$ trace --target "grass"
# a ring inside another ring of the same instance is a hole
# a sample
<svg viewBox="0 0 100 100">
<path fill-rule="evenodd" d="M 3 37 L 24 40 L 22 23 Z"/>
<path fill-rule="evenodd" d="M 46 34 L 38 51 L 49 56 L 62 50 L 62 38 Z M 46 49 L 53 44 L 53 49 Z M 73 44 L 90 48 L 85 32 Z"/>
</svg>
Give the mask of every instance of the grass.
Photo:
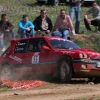
<svg viewBox="0 0 100 100">
<path fill-rule="evenodd" d="M 9 89 L 9 88 L 4 86 L 0 83 L 0 93 L 5 92 L 11 89 Z"/>
<path fill-rule="evenodd" d="M 24 14 L 28 14 L 29 15 L 29 19 L 33 22 L 34 19 L 40 14 L 40 10 L 42 9 L 46 9 L 47 13 L 47 14 L 51 19 L 54 26 L 54 24 L 56 19 L 59 14 L 60 10 L 62 9 L 66 9 L 67 13 L 69 13 L 69 6 L 65 5 L 67 4 L 62 3 L 58 6 L 52 6 L 45 4 L 41 5 L 37 4 L 36 0 L 0 0 L 0 14 L 5 13 L 8 15 L 8 19 L 14 24 L 15 28 L 15 31 L 17 35 L 18 26 L 18 22 L 22 19 L 22 15 Z M 90 46 L 90 49 L 93 49 L 100 52 L 100 47 L 99 49 L 100 44 L 100 40 L 99 38 L 100 36 L 98 37 L 95 36 L 95 41 L 91 39 L 88 38 L 88 41 L 86 38 L 83 42 L 81 39 L 82 38 L 77 38 L 73 39 L 78 45 L 82 47 L 86 47 L 87 42 L 89 44 L 91 44 L 92 41 L 92 46 Z M 86 12 L 90 7 L 82 7 L 81 12 L 80 30 L 80 34 L 83 36 L 84 34 L 88 36 L 88 34 L 86 34 L 86 27 L 85 29 L 83 18 L 84 20 L 84 15 Z M 91 28 L 94 30 L 94 27 Z M 74 22 L 72 23 L 75 23 L 75 19 Z M 97 34 L 96 32 L 95 34 Z"/>
<path fill-rule="evenodd" d="M 46 5 L 38 5 L 36 1 L 37 0 L 19 0 L 21 1 L 15 0 L 10 0 L 4 1 L 0 0 L 1 7 L 0 8 L 0 12 L 1 10 L 0 14 L 5 13 L 9 14 L 8 15 L 8 18 L 13 22 L 16 27 L 18 22 L 22 17 L 22 15 L 27 13 L 29 16 L 31 21 L 32 21 L 38 16 L 41 9 L 46 9 L 47 11 L 48 16 L 50 17 L 53 23 L 53 25 L 61 9 L 66 9 L 68 14 L 69 8 L 69 7 L 65 5 L 67 4 L 60 4 L 59 6 L 55 6 L 55 7 L 45 4 Z M 80 24 L 83 24 L 83 16 L 84 16 L 82 13 L 81 17 L 81 21 L 82 23 Z M 82 12 L 86 11 L 87 8 L 85 8 L 83 9 L 82 7 Z"/>
<path fill-rule="evenodd" d="M 9 16 L 8 17 L 12 22 L 13 24 L 14 22 L 14 26 L 17 27 L 17 25 L 18 21 L 22 19 L 22 15 L 24 14 L 28 14 L 31 21 L 33 21 L 39 14 L 41 9 L 46 9 L 48 15 L 51 19 L 53 23 L 54 24 L 57 17 L 58 16 L 61 9 L 66 9 L 67 13 L 69 13 L 69 8 L 70 7 L 66 6 L 67 5 L 63 3 L 58 6 L 51 6 L 46 4 L 42 5 L 38 5 L 36 1 L 37 0 L 19 0 L 21 1 L 15 0 L 10 0 L 4 1 L 0 0 L 0 5 L 1 3 L 0 10 L 0 14 L 5 13 Z M 84 26 L 83 21 L 83 19 L 84 13 L 81 13 L 81 23 L 83 26 L 80 27 L 83 27 L 84 27 Z M 86 10 L 89 9 L 85 7 L 84 9 L 82 6 L 82 12 L 86 12 Z M 80 31 L 83 31 L 85 30 L 81 30 L 81 28 L 80 29 Z"/>
</svg>

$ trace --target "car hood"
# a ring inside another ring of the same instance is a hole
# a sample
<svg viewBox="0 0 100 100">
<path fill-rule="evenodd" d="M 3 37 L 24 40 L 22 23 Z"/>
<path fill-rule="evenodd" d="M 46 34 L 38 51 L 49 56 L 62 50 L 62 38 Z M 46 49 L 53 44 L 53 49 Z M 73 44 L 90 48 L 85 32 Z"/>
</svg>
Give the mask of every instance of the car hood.
<svg viewBox="0 0 100 100">
<path fill-rule="evenodd" d="M 94 59 L 100 59 L 100 53 L 97 52 L 93 50 L 87 49 L 81 49 L 83 48 L 74 50 L 73 51 L 79 52 L 77 53 L 87 54 L 89 58 Z"/>
<path fill-rule="evenodd" d="M 63 50 L 65 51 L 61 50 L 64 54 L 68 54 L 72 56 L 73 55 L 75 55 L 75 57 L 79 56 L 79 54 L 87 54 L 90 59 L 100 59 L 100 53 L 97 52 L 93 50 L 80 48 L 81 49 L 76 49 L 72 50 L 74 49 L 68 50 Z"/>
</svg>

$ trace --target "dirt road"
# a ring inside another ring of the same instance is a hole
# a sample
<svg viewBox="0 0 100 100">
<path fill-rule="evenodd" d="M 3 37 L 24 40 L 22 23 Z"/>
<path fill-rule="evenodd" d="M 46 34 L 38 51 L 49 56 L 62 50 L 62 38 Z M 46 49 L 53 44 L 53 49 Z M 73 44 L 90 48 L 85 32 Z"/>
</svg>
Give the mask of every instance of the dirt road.
<svg viewBox="0 0 100 100">
<path fill-rule="evenodd" d="M 74 100 L 76 99 L 81 100 L 79 99 L 77 98 L 87 98 L 84 100 L 100 100 L 100 84 L 93 84 L 92 82 L 90 83 L 80 82 L 69 84 L 65 84 L 51 83 L 47 82 L 47 86 L 45 87 L 33 89 L 23 90 L 14 90 L 1 93 L 0 94 L 0 100 Z"/>
</svg>

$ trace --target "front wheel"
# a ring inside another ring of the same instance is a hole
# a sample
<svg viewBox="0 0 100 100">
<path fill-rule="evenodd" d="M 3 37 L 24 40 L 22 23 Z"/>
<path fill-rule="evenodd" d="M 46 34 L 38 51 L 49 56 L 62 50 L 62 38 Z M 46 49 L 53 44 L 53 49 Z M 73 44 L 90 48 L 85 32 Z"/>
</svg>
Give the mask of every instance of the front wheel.
<svg viewBox="0 0 100 100">
<path fill-rule="evenodd" d="M 60 79 L 62 83 L 69 83 L 71 80 L 72 74 L 72 70 L 68 62 L 67 64 L 67 61 L 63 60 L 62 60 L 60 64 Z"/>
</svg>

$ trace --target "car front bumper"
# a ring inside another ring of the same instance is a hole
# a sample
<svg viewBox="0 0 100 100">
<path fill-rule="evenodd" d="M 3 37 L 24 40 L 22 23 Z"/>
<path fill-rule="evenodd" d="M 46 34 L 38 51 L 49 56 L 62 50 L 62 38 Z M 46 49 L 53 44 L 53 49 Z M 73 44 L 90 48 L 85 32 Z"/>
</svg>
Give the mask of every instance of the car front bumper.
<svg viewBox="0 0 100 100">
<path fill-rule="evenodd" d="M 82 76 L 84 77 L 87 76 L 85 77 L 90 76 L 100 76 L 100 60 L 94 60 L 82 59 L 78 59 L 76 60 L 77 59 L 73 60 L 73 67 L 75 74 L 81 77 Z"/>
</svg>

